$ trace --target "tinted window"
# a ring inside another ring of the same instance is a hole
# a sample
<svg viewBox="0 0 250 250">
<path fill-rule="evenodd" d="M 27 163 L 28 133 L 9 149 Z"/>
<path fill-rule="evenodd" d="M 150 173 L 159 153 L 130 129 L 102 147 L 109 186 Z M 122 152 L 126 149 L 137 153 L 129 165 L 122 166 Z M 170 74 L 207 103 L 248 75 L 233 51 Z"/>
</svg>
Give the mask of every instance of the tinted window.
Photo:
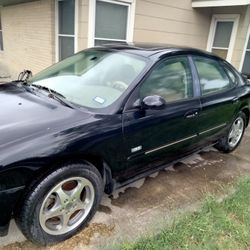
<svg viewBox="0 0 250 250">
<path fill-rule="evenodd" d="M 228 77 L 230 78 L 232 85 L 236 85 L 237 83 L 237 79 L 235 75 L 231 69 L 229 69 L 226 65 L 224 68 L 226 72 Z"/>
<path fill-rule="evenodd" d="M 176 101 L 178 100 L 185 99 L 189 98 L 193 96 L 192 78 L 191 71 L 189 65 L 188 59 L 185 57 L 178 57 L 166 60 L 160 64 L 152 71 L 150 75 L 143 84 L 140 91 L 140 97 L 143 98 L 150 95 L 158 95 L 164 98 L 166 102 Z"/>
<path fill-rule="evenodd" d="M 204 95 L 208 94 L 225 90 L 231 88 L 231 84 L 229 79 L 224 70 L 217 61 L 210 59 L 197 57 L 193 59 L 196 66 L 200 80 L 202 95 Z"/>
</svg>

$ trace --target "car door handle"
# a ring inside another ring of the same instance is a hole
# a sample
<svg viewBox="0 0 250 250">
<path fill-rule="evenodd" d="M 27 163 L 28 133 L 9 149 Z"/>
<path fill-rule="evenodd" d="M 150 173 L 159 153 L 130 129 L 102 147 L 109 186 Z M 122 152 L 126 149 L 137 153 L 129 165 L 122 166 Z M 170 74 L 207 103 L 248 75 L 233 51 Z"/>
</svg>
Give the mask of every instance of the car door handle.
<svg viewBox="0 0 250 250">
<path fill-rule="evenodd" d="M 198 111 L 193 111 L 195 112 L 188 112 L 185 114 L 185 118 L 190 119 L 194 118 L 198 116 Z"/>
</svg>

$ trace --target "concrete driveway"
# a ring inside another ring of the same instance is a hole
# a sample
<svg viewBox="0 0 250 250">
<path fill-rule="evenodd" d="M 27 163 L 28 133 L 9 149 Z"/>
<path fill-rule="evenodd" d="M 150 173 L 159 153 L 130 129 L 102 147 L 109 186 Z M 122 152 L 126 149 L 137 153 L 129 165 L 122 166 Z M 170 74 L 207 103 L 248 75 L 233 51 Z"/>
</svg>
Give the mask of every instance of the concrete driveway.
<svg viewBox="0 0 250 250">
<path fill-rule="evenodd" d="M 194 154 L 187 159 L 173 166 L 151 176 L 136 182 L 125 188 L 117 191 L 110 197 L 104 196 L 99 210 L 90 224 L 87 228 L 71 239 L 67 241 L 54 246 L 46 247 L 37 247 L 25 240 L 23 236 L 12 221 L 10 231 L 8 236 L 0 239 L 0 249 L 8 250 L 17 249 L 49 249 L 53 250 L 66 249 L 102 249 L 106 246 L 122 240 L 132 240 L 148 232 L 156 232 L 164 225 L 170 222 L 178 215 L 188 210 L 197 209 L 203 197 L 209 192 L 222 196 L 225 192 L 225 186 L 229 185 L 226 191 L 230 191 L 230 185 L 238 176 L 250 174 L 250 129 L 248 129 L 242 142 L 238 150 L 231 154 L 222 154 L 211 148 L 208 149 L 198 154 Z"/>
</svg>

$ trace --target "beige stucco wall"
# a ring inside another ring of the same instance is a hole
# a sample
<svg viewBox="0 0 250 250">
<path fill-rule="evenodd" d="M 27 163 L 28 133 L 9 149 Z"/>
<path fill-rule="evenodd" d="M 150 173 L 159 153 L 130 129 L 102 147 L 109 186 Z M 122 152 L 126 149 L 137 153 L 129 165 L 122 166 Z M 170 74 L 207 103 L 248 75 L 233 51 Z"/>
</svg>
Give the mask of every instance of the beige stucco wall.
<svg viewBox="0 0 250 250">
<path fill-rule="evenodd" d="M 231 63 L 238 69 L 239 69 L 244 47 L 247 37 L 247 33 L 250 22 L 250 6 L 236 6 L 232 7 L 220 7 L 212 8 L 212 14 L 239 14 L 240 18 L 234 47 L 233 52 Z"/>
<path fill-rule="evenodd" d="M 11 72 L 11 76 L 15 78 L 17 73 L 25 69 L 30 69 L 35 73 L 54 63 L 55 54 L 55 50 L 54 46 L 55 42 L 54 35 L 55 26 L 54 21 L 54 0 L 42 0 L 33 2 L 11 6 L 1 8 L 4 45 L 4 52 L 1 53 L 0 58 L 1 62 L 9 66 Z"/>
<path fill-rule="evenodd" d="M 136 0 L 136 7 L 135 24 L 134 35 L 134 42 L 142 42 L 159 43 L 179 45 L 190 46 L 205 49 L 207 44 L 208 33 L 211 17 L 211 8 L 201 9 L 192 9 L 191 4 L 191 0 Z"/>
</svg>

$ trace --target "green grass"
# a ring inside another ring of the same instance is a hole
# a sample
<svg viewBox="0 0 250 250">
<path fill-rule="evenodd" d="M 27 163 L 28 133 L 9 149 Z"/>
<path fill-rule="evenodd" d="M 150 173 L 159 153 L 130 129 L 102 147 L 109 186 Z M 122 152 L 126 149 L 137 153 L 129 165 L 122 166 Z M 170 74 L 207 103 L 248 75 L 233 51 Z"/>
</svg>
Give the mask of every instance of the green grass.
<svg viewBox="0 0 250 250">
<path fill-rule="evenodd" d="M 173 249 L 189 249 L 196 250 L 200 249 L 204 250 L 229 249 L 237 250 L 240 249 L 250 249 L 250 177 L 239 182 L 234 193 L 221 202 L 216 201 L 216 199 L 210 197 L 205 200 L 201 209 L 197 212 L 196 212 L 182 216 L 179 220 L 162 230 L 159 234 L 142 238 L 135 242 L 125 242 L 115 247 L 114 249 L 131 250 L 150 250 Z"/>
</svg>

